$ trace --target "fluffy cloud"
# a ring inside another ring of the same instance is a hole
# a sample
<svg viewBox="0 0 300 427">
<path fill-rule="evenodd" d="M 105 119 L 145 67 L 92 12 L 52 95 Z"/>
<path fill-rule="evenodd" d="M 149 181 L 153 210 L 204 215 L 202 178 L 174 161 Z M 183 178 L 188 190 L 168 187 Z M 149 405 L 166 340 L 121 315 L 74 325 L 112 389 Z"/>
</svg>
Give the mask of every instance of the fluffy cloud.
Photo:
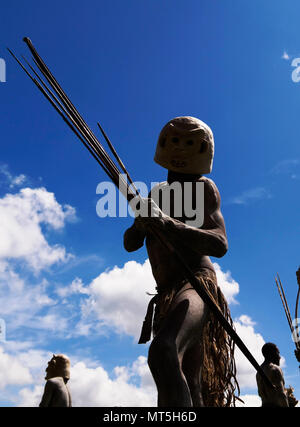
<svg viewBox="0 0 300 427">
<path fill-rule="evenodd" d="M 15 259 L 25 261 L 29 267 L 36 271 L 38 271 L 55 263 L 61 261 L 66 261 L 68 258 L 65 248 L 59 245 L 49 245 L 42 231 L 42 225 L 47 226 L 52 229 L 57 230 L 62 228 L 67 220 L 74 218 L 75 214 L 75 209 L 67 205 L 62 207 L 56 200 L 54 194 L 49 192 L 44 188 L 33 189 L 29 188 L 22 188 L 18 194 L 8 194 L 0 199 L 0 233 L 1 237 L 0 246 L 0 258 L 5 259 Z"/>
<path fill-rule="evenodd" d="M 67 320 L 64 313 L 60 309 L 57 301 L 49 297 L 47 292 L 49 285 L 45 279 L 38 281 L 33 285 L 32 282 L 23 278 L 13 270 L 11 266 L 8 262 L 0 261 L 0 296 L 1 316 L 5 321 L 8 329 L 11 333 L 15 332 L 18 328 L 23 327 L 34 329 L 53 331 L 60 333 L 67 328 Z M 59 332 L 57 326 L 59 324 Z"/>
<path fill-rule="evenodd" d="M 265 342 L 263 338 L 259 333 L 255 332 L 254 327 L 255 324 L 249 316 L 242 315 L 234 322 L 236 331 L 248 348 L 259 364 L 263 363 L 263 357 L 261 353 L 261 348 Z M 256 388 L 256 372 L 250 363 L 241 352 L 237 347 L 235 353 L 235 358 L 237 367 L 238 379 L 241 388 L 243 387 L 252 388 Z"/>
<path fill-rule="evenodd" d="M 229 304 L 237 304 L 237 300 L 236 302 L 235 297 L 239 292 L 239 285 L 231 276 L 231 271 L 223 272 L 221 268 L 218 263 L 213 263 L 214 268 L 216 272 L 218 283 Z"/>
<path fill-rule="evenodd" d="M 56 292 L 60 297 L 64 298 L 76 293 L 83 294 L 87 294 L 90 292 L 84 286 L 83 281 L 79 278 L 75 278 L 69 286 L 63 287 L 57 287 Z"/>
<path fill-rule="evenodd" d="M 72 370 L 72 383 L 70 380 L 70 388 L 74 406 L 155 406 L 156 402 L 156 397 L 155 386 L 149 370 L 147 366 L 145 357 L 140 356 L 131 366 L 127 367 L 121 366 L 115 368 L 111 379 L 107 372 L 100 366 L 93 369 L 89 368 L 82 362 L 77 363 Z M 133 384 L 135 379 L 142 383 L 142 386 Z"/>
<path fill-rule="evenodd" d="M 242 402 L 237 401 L 236 406 L 239 407 L 261 407 L 261 400 L 259 396 L 258 395 L 248 394 L 246 395 L 241 395 L 240 398 L 244 401 L 244 405 Z"/>
<path fill-rule="evenodd" d="M 4 164 L 3 163 L 0 167 L 1 181 L 8 185 L 9 188 L 12 189 L 15 187 L 21 186 L 22 185 L 27 181 L 27 177 L 23 174 L 22 174 L 15 176 L 10 172 L 8 165 Z"/>
<path fill-rule="evenodd" d="M 128 334 L 137 338 L 145 315 L 147 305 L 151 297 L 146 294 L 146 292 L 155 293 L 155 282 L 152 275 L 149 260 L 146 260 L 144 264 L 140 264 L 134 261 L 127 262 L 123 268 L 115 267 L 110 271 L 102 273 L 90 283 L 87 289 L 89 296 L 82 307 L 84 317 L 93 316 L 99 323 L 101 328 L 112 328 L 115 332 Z"/>
<path fill-rule="evenodd" d="M 32 376 L 27 366 L 24 366 L 18 357 L 5 353 L 3 348 L 0 346 L 0 389 L 3 389 L 9 385 L 22 385 L 27 384 L 32 382 Z"/>
<path fill-rule="evenodd" d="M 33 343 L 29 342 L 16 342 L 13 341 L 4 343 L 0 347 L 0 382 L 1 398 L 6 401 L 10 401 L 16 405 L 21 405 L 27 395 L 29 399 L 24 406 L 35 406 L 36 401 L 31 398 L 35 390 L 37 400 L 41 398 L 43 386 L 42 382 L 45 375 L 46 364 L 52 354 L 43 350 L 31 349 Z M 12 394 L 11 390 L 14 390 Z"/>
<path fill-rule="evenodd" d="M 33 189 L 29 188 L 24 188 L 15 194 L 7 194 L 0 199 L 0 295 L 1 317 L 6 320 L 7 328 L 12 335 L 18 327 L 23 327 L 56 331 L 59 323 L 61 332 L 68 325 L 65 316 L 61 314 L 56 301 L 48 295 L 48 281 L 35 275 L 42 269 L 50 267 L 54 263 L 67 261 L 70 257 L 62 245 L 49 245 L 45 235 L 45 226 L 48 230 L 61 230 L 66 222 L 75 218 L 75 209 L 68 205 L 62 206 L 57 202 L 53 193 L 49 192 L 44 188 Z M 0 171 L 11 183 L 22 182 L 21 177 L 12 177 L 7 168 L 3 167 Z"/>
</svg>

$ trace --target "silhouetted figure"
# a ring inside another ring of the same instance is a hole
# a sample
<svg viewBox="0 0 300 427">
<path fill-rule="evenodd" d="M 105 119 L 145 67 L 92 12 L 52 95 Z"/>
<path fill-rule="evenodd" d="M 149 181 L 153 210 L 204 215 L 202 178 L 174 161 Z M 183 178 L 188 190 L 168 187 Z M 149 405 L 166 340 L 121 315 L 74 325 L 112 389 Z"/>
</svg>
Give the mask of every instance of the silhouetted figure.
<svg viewBox="0 0 300 427">
<path fill-rule="evenodd" d="M 149 349 L 148 363 L 158 390 L 158 406 L 227 406 L 232 403 L 235 386 L 235 369 L 232 341 L 186 278 L 178 261 L 151 231 L 152 227 L 160 231 L 167 241 L 176 242 L 176 249 L 187 264 L 218 305 L 226 318 L 231 322 L 230 313 L 227 303 L 218 285 L 215 271 L 209 256 L 221 257 L 227 252 L 227 240 L 224 221 L 220 208 L 221 200 L 216 184 L 210 179 L 202 175 L 211 172 L 214 152 L 214 140 L 212 131 L 204 122 L 192 117 L 177 117 L 166 124 L 160 133 L 154 161 L 168 170 L 168 179 L 152 189 L 151 196 L 156 202 L 149 199 L 148 202 L 154 215 L 150 216 L 137 216 L 132 226 L 124 233 L 124 248 L 131 253 L 143 246 L 145 240 L 153 275 L 157 285 L 157 294 L 149 305 L 141 336 L 140 343 L 145 343 L 150 339 L 151 333 L 152 307 L 155 302 L 153 326 L 154 338 Z M 200 210 L 198 202 L 200 198 L 203 209 L 203 223 L 199 225 L 192 223 L 187 211 L 193 209 L 197 214 Z M 170 196 L 169 213 L 160 201 L 169 191 Z M 203 202 L 200 197 L 199 183 L 204 190 Z M 176 185 L 180 195 L 169 190 Z M 153 195 L 155 191 L 160 194 L 157 201 Z M 187 184 L 190 184 L 191 191 L 189 194 Z"/>
<path fill-rule="evenodd" d="M 289 407 L 288 398 L 284 385 L 285 384 L 284 379 L 283 373 L 280 367 L 280 353 L 278 348 L 275 344 L 271 343 L 266 343 L 262 348 L 262 353 L 265 359 L 261 367 L 275 388 L 274 390 L 269 387 L 257 372 L 256 377 L 258 389 L 258 393 L 261 398 L 262 402 L 262 407 Z"/>
</svg>

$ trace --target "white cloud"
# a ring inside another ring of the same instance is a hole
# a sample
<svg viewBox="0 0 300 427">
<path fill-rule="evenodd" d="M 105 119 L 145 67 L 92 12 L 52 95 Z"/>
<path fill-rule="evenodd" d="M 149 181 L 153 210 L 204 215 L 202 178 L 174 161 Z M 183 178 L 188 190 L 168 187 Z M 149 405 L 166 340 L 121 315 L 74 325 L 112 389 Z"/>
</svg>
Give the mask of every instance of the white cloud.
<svg viewBox="0 0 300 427">
<path fill-rule="evenodd" d="M 284 53 L 282 55 L 282 59 L 289 60 L 290 58 L 290 57 L 286 51 L 284 51 Z"/>
<path fill-rule="evenodd" d="M 114 369 L 114 378 L 110 378 L 107 372 L 100 366 L 93 369 L 89 368 L 82 362 L 77 363 L 72 370 L 72 383 L 70 380 L 70 388 L 74 406 L 151 406 L 155 406 L 156 402 L 156 395 L 155 386 L 148 368 L 145 357 L 140 356 L 131 366 L 127 367 L 121 366 Z M 130 382 L 135 378 L 142 383 L 141 387 Z"/>
<path fill-rule="evenodd" d="M 253 321 L 249 316 L 245 315 L 241 315 L 238 320 L 239 320 L 239 323 L 245 326 L 247 326 L 254 327 L 256 323 L 256 322 Z"/>
<path fill-rule="evenodd" d="M 236 302 L 235 297 L 239 292 L 239 285 L 231 276 L 231 271 L 223 272 L 221 269 L 220 265 L 217 263 L 213 263 L 213 264 L 217 277 L 218 284 L 227 300 L 228 304 L 237 304 L 237 300 Z"/>
<path fill-rule="evenodd" d="M 286 160 L 282 160 L 275 165 L 270 171 L 271 174 L 279 175 L 282 174 L 287 174 L 291 175 L 292 180 L 293 179 L 298 176 L 294 173 L 295 170 L 299 171 L 300 160 L 298 159 L 284 159 Z"/>
<path fill-rule="evenodd" d="M 29 370 L 31 375 L 32 379 L 31 383 L 38 385 L 44 382 L 45 374 L 45 370 L 48 364 L 48 362 L 51 358 L 53 354 L 49 351 L 44 350 L 40 349 L 30 348 L 28 350 L 24 351 L 17 352 L 15 355 L 22 366 Z"/>
<path fill-rule="evenodd" d="M 9 385 L 22 385 L 27 384 L 32 382 L 32 376 L 29 369 L 20 361 L 18 357 L 5 353 L 2 347 L 0 347 L 0 389 L 3 389 Z"/>
<path fill-rule="evenodd" d="M 1 317 L 5 320 L 7 327 L 7 333 L 12 334 L 20 327 L 52 331 L 59 334 L 67 328 L 68 321 L 65 312 L 61 311 L 57 301 L 49 296 L 49 282 L 36 274 L 42 269 L 51 267 L 54 263 L 67 261 L 72 257 L 62 245 L 50 245 L 47 240 L 45 226 L 48 232 L 52 230 L 62 230 L 66 222 L 74 220 L 75 216 L 75 209 L 68 205 L 62 206 L 57 202 L 53 193 L 49 192 L 44 188 L 24 188 L 15 194 L 7 194 L 0 199 L 0 295 Z M 0 167 L 0 172 L 11 178 L 11 182 L 15 182 L 17 177 L 12 177 L 7 167 Z"/>
<path fill-rule="evenodd" d="M 90 297 L 83 303 L 82 309 L 84 318 L 93 317 L 99 321 L 100 327 L 105 328 L 112 328 L 115 332 L 128 334 L 137 338 L 140 332 L 141 326 L 145 316 L 147 305 L 151 297 L 146 294 L 146 292 L 155 293 L 155 282 L 153 278 L 149 261 L 147 259 L 144 264 L 140 264 L 134 261 L 127 262 L 123 268 L 115 267 L 110 271 L 102 273 L 90 283 L 87 289 Z"/>
<path fill-rule="evenodd" d="M 33 344 L 29 342 L 20 343 L 11 341 L 0 346 L 0 382 L 1 398 L 16 405 L 21 405 L 28 398 L 24 406 L 37 406 L 35 402 L 40 401 L 44 384 L 45 370 L 48 361 L 52 355 L 51 353 L 43 350 L 31 349 L 28 347 Z M 14 392 L 11 392 L 11 387 L 13 387 Z"/>
<path fill-rule="evenodd" d="M 244 191 L 241 195 L 233 197 L 229 202 L 231 204 L 246 205 L 252 202 L 263 199 L 269 199 L 272 197 L 268 190 L 266 188 L 262 187 L 258 187 Z"/>
<path fill-rule="evenodd" d="M 11 173 L 8 167 L 9 166 L 5 164 L 1 164 L 3 165 L 0 165 L 0 173 L 4 179 L 5 183 L 8 184 L 9 188 L 12 189 L 15 187 L 21 186 L 22 185 L 27 181 L 27 177 L 23 174 L 22 174 L 15 176 Z"/>
<path fill-rule="evenodd" d="M 59 304 L 59 299 L 54 299 L 48 296 L 49 283 L 44 279 L 33 282 L 29 279 L 24 279 L 17 273 L 12 268 L 9 262 L 0 261 L 0 297 L 1 317 L 6 321 L 6 337 L 8 341 L 11 335 L 19 328 L 30 328 L 32 334 L 34 330 L 46 330 L 54 332 L 58 336 L 68 329 L 69 317 L 65 310 L 62 310 Z"/>
<path fill-rule="evenodd" d="M 62 207 L 56 200 L 53 193 L 48 192 L 45 188 L 32 189 L 30 188 L 22 188 L 18 194 L 8 194 L 0 199 L 0 233 L 1 237 L 0 246 L 0 258 L 5 259 L 13 259 L 24 260 L 30 267 L 36 271 L 49 266 L 60 261 L 65 261 L 69 258 L 64 247 L 59 245 L 49 245 L 41 229 L 42 224 L 56 230 L 62 229 L 67 220 L 74 218 L 75 212 L 74 208 L 67 205 Z"/>
<path fill-rule="evenodd" d="M 28 342 L 20 343 L 11 341 L 0 345 L 0 389 L 3 389 L 8 386 L 25 385 L 41 381 L 45 375 L 45 369 L 48 361 L 52 355 L 49 351 L 28 348 L 33 344 Z"/>
<path fill-rule="evenodd" d="M 261 400 L 259 396 L 258 395 L 248 394 L 246 395 L 241 395 L 240 398 L 244 401 L 244 405 L 242 402 L 237 401 L 236 404 L 237 407 L 261 407 Z"/>
<path fill-rule="evenodd" d="M 20 174 L 22 175 L 19 175 L 13 178 L 10 184 L 10 188 L 14 188 L 16 186 L 20 186 L 24 184 L 27 178 L 26 177 L 24 174 Z"/>
<path fill-rule="evenodd" d="M 1 316 L 6 322 L 9 331 L 13 331 L 20 326 L 42 327 L 43 323 L 38 323 L 38 313 L 45 308 L 49 308 L 55 304 L 55 301 L 48 296 L 46 291 L 48 284 L 46 280 L 42 280 L 33 286 L 31 282 L 29 283 L 13 270 L 8 262 L 0 261 L 0 296 Z M 6 339 L 10 339 L 8 335 Z"/>
<path fill-rule="evenodd" d="M 80 278 L 75 278 L 69 286 L 61 287 L 57 287 L 56 292 L 59 296 L 64 298 L 71 295 L 75 293 L 86 294 L 90 293 L 87 289 Z"/>
<path fill-rule="evenodd" d="M 234 323 L 235 327 L 238 334 L 250 351 L 260 365 L 263 361 L 263 357 L 261 353 L 261 348 L 265 342 L 263 338 L 259 333 L 255 332 L 254 327 L 255 324 L 249 316 L 241 315 Z M 237 368 L 237 375 L 240 387 L 256 388 L 256 372 L 250 363 L 236 346 L 235 353 L 235 357 Z"/>
<path fill-rule="evenodd" d="M 34 385 L 33 389 L 25 387 L 25 388 L 20 389 L 16 401 L 17 406 L 26 407 L 38 407 L 42 397 L 44 389 L 44 384 L 40 384 L 42 385 Z"/>
</svg>

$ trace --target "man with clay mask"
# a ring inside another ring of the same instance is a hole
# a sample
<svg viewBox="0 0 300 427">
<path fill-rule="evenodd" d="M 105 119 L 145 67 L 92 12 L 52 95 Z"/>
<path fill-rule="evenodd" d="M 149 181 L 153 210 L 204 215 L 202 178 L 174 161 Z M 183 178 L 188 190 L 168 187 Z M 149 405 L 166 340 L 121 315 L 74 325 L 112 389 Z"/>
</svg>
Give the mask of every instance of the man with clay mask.
<svg viewBox="0 0 300 427">
<path fill-rule="evenodd" d="M 133 225 L 124 233 L 124 246 L 127 251 L 134 251 L 142 247 L 145 239 L 152 270 L 157 286 L 157 294 L 150 302 L 139 343 L 145 343 L 149 338 L 149 323 L 151 328 L 152 318 L 151 305 L 155 304 L 153 327 L 154 338 L 149 349 L 148 363 L 158 390 L 158 406 L 178 407 L 201 406 L 230 406 L 234 401 L 234 390 L 238 386 L 235 380 L 235 365 L 233 355 L 233 344 L 230 338 L 219 324 L 190 283 L 186 280 L 178 262 L 159 240 L 150 231 L 155 228 L 171 242 L 184 260 L 216 302 L 226 318 L 232 323 L 227 303 L 218 285 L 214 268 L 209 256 L 221 257 L 227 252 L 227 240 L 224 221 L 220 209 L 220 195 L 214 182 L 202 175 L 211 172 L 214 153 L 214 142 L 212 130 L 203 122 L 193 117 L 177 117 L 166 124 L 160 133 L 154 160 L 168 171 L 167 181 L 152 190 L 149 200 L 143 200 L 151 208 L 152 216 L 141 216 L 137 214 Z M 189 203 L 196 207 L 200 189 L 199 182 L 204 190 L 204 217 L 200 227 L 190 226 L 190 219 L 185 214 L 185 209 L 179 210 L 180 214 L 176 216 L 177 205 Z M 175 183 L 180 186 L 181 192 L 180 199 L 170 191 L 169 212 L 163 212 L 161 197 L 155 198 L 157 204 L 151 199 L 153 192 L 162 193 Z M 191 198 L 185 198 L 185 186 L 188 182 L 192 185 Z"/>
<path fill-rule="evenodd" d="M 70 378 L 70 361 L 68 357 L 62 354 L 56 354 L 58 355 L 53 355 L 52 359 L 48 362 L 48 366 L 46 369 L 46 383 L 43 396 L 39 406 L 42 407 L 72 407 L 71 396 L 69 390 L 67 386 L 67 383 Z"/>
</svg>

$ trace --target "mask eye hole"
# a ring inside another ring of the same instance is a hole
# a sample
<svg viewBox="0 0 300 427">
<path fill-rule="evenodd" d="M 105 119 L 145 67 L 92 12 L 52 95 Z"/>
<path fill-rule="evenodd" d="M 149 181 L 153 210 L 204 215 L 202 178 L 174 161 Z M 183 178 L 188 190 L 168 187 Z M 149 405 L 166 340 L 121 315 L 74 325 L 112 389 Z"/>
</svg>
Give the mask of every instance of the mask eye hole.
<svg viewBox="0 0 300 427">
<path fill-rule="evenodd" d="M 171 140 L 172 142 L 176 144 L 179 143 L 179 138 L 177 137 L 173 137 Z"/>
<path fill-rule="evenodd" d="M 199 149 L 199 153 L 204 153 L 206 151 L 207 147 L 207 143 L 206 141 L 202 141 L 200 151 Z"/>
<path fill-rule="evenodd" d="M 191 146 L 195 143 L 194 142 L 193 140 L 188 140 L 187 142 L 186 140 L 186 145 Z"/>
</svg>

